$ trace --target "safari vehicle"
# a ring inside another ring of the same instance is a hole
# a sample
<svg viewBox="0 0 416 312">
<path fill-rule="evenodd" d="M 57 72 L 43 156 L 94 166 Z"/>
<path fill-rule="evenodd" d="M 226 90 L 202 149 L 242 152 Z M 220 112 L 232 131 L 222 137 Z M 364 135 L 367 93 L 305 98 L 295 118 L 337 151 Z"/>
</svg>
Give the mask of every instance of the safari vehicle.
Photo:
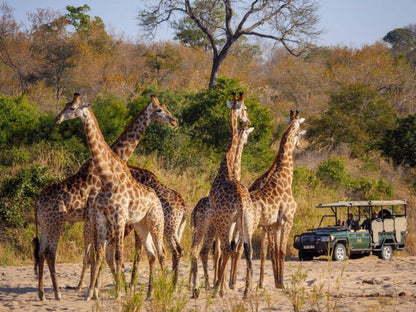
<svg viewBox="0 0 416 312">
<path fill-rule="evenodd" d="M 332 255 L 333 260 L 338 261 L 342 261 L 348 256 L 351 258 L 376 254 L 382 259 L 391 259 L 393 255 L 393 250 L 403 250 L 405 247 L 405 235 L 407 232 L 407 221 L 406 217 L 407 205 L 406 200 L 374 200 L 370 201 L 347 201 L 324 204 L 319 204 L 316 208 L 323 209 L 323 214 L 318 228 L 309 229 L 304 234 L 294 236 L 294 246 L 298 251 L 298 255 L 300 260 L 308 261 L 321 255 Z M 354 217 L 348 222 L 342 222 L 343 218 L 349 216 Z"/>
</svg>

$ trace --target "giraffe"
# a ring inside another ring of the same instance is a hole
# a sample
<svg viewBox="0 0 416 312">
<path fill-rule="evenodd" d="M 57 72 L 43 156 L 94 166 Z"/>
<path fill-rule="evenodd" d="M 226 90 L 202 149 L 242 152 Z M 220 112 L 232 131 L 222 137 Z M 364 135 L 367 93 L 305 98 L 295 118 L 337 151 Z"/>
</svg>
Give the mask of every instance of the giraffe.
<svg viewBox="0 0 416 312">
<path fill-rule="evenodd" d="M 172 252 L 172 268 L 174 272 L 174 285 L 176 285 L 178 280 L 180 259 L 182 255 L 182 249 L 180 242 L 186 223 L 186 204 L 181 194 L 161 183 L 155 175 L 149 170 L 129 165 L 127 165 L 135 180 L 154 189 L 160 200 L 162 205 L 164 216 L 164 235 Z M 90 258 L 91 245 L 93 242 L 93 232 L 87 220 L 84 229 L 84 239 L 85 249 L 82 269 L 79 283 L 76 289 L 80 290 L 87 265 Z M 136 244 L 136 252 L 133 263 L 130 284 L 132 288 L 137 278 L 137 270 L 140 257 L 141 243 L 138 236 L 135 236 Z M 113 245 L 108 245 L 106 253 L 106 259 L 112 272 L 114 267 L 112 259 L 113 257 Z M 125 236 L 131 232 L 132 228 L 126 229 Z"/>
<path fill-rule="evenodd" d="M 174 285 L 176 285 L 178 280 L 180 258 L 182 257 L 182 249 L 180 242 L 186 223 L 186 205 L 182 196 L 174 190 L 162 184 L 153 173 L 148 170 L 136 167 L 128 166 L 135 180 L 154 189 L 160 200 L 162 205 L 164 216 L 164 235 L 172 252 L 172 266 L 174 273 Z M 133 273 L 137 272 L 137 263 L 135 263 L 134 271 L 132 272 L 132 281 L 135 281 L 137 275 Z"/>
<path fill-rule="evenodd" d="M 238 130 L 239 132 L 238 143 L 232 171 L 236 180 L 240 181 L 241 177 L 241 160 L 244 147 L 247 145 L 249 135 L 254 130 L 254 126 L 247 129 L 242 128 Z M 200 252 L 200 256 L 203 267 L 206 286 L 209 289 L 208 264 L 208 255 L 214 239 L 216 235 L 214 225 L 210 224 L 204 237 L 202 247 Z M 209 197 L 204 197 L 199 200 L 192 212 L 191 217 L 192 227 L 198 227 L 202 223 L 209 204 Z M 218 274 L 220 255 L 219 241 L 216 240 L 214 255 L 214 278 L 213 283 L 215 284 L 218 278 Z"/>
<path fill-rule="evenodd" d="M 35 215 L 41 229 L 41 236 L 40 243 L 38 236 L 34 240 L 35 271 L 38 277 L 38 295 L 40 300 L 45 300 L 44 289 L 44 262 L 47 261 L 52 281 L 55 298 L 60 301 L 61 297 L 55 270 L 56 255 L 59 239 L 63 231 L 64 225 L 66 221 L 72 224 L 87 220 L 87 204 L 89 197 L 95 197 L 101 187 L 101 182 L 94 170 L 93 162 L 90 158 L 82 165 L 76 174 L 63 180 L 54 182 L 44 188 L 35 203 Z M 166 122 L 176 127 L 177 122 L 164 105 L 160 103 L 156 96 L 151 96 L 151 102 L 133 119 L 129 125 L 112 145 L 112 149 L 119 155 L 121 159 L 126 160 L 130 157 L 145 131 L 152 121 Z"/>
<path fill-rule="evenodd" d="M 153 266 L 155 255 L 155 248 L 163 269 L 165 258 L 165 253 L 163 245 L 163 235 L 164 219 L 162 206 L 158 197 L 153 189 L 138 182 L 134 179 L 127 165 L 106 143 L 89 104 L 82 103 L 79 94 L 75 95 L 73 102 L 68 103 L 56 119 L 56 124 L 72 119 L 81 118 L 95 171 L 101 181 L 102 186 L 93 203 L 93 209 L 88 209 L 89 221 L 94 223 L 95 237 L 94 245 L 96 253 L 96 258 L 92 267 L 90 284 L 86 299 L 88 300 L 95 296 L 95 287 L 106 244 L 109 237 L 114 241 L 115 248 L 116 278 L 116 297 L 120 286 L 121 267 L 123 255 L 123 246 L 124 234 L 126 225 L 132 225 L 144 245 L 149 257 L 154 260 L 150 264 L 148 295 L 151 289 Z"/>
<path fill-rule="evenodd" d="M 291 111 L 291 120 L 289 125 L 283 133 L 278 152 L 274 162 L 269 170 L 259 178 L 255 180 L 249 189 L 254 209 L 257 213 L 257 218 L 255 223 L 263 228 L 262 240 L 260 282 L 260 286 L 263 287 L 264 266 L 266 251 L 266 232 L 269 238 L 268 242 L 274 275 L 276 288 L 283 287 L 284 266 L 284 262 L 288 237 L 293 224 L 293 220 L 296 210 L 297 205 L 293 197 L 291 188 L 293 175 L 293 150 L 297 143 L 299 135 L 304 133 L 299 131 L 300 125 L 304 122 L 305 118 L 301 118 L 298 110 L 295 114 Z"/>
<path fill-rule="evenodd" d="M 233 176 L 232 164 L 234 162 L 238 138 L 237 122 L 240 120 L 249 125 L 250 122 L 247 115 L 242 93 L 241 92 L 239 100 L 234 93 L 233 98 L 233 102 L 228 102 L 227 105 L 231 110 L 231 117 L 230 122 L 231 126 L 229 147 L 221 162 L 217 175 L 212 185 L 209 196 L 209 204 L 204 222 L 198 228 L 194 228 L 192 246 L 192 254 L 190 280 L 192 278 L 192 297 L 196 298 L 199 294 L 199 280 L 197 277 L 197 256 L 199 252 L 201 241 L 204 237 L 209 224 L 212 223 L 221 243 L 221 253 L 223 258 L 219 272 L 218 280 L 214 288 L 214 297 L 218 291 L 221 297 L 224 293 L 224 271 L 231 252 L 230 235 L 231 227 L 233 223 L 237 223 L 237 228 L 240 229 L 240 235 L 243 236 L 247 263 L 246 285 L 244 295 L 246 296 L 251 286 L 252 265 L 251 260 L 252 251 L 251 248 L 251 222 L 250 217 L 247 212 L 248 207 L 252 205 L 248 190 L 238 181 Z"/>
</svg>

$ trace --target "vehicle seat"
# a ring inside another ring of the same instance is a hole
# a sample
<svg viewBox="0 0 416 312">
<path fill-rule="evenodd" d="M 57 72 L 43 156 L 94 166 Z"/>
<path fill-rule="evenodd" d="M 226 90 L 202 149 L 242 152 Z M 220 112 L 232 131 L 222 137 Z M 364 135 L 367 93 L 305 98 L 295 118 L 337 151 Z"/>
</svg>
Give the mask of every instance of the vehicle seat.
<svg viewBox="0 0 416 312">
<path fill-rule="evenodd" d="M 379 232 L 382 232 L 383 230 L 383 224 L 381 221 L 373 220 L 371 223 L 371 227 L 373 234 L 372 232 L 373 238 L 373 242 L 376 244 L 380 243 L 379 242 Z"/>
<path fill-rule="evenodd" d="M 394 230 L 394 220 L 389 218 L 390 219 L 384 219 L 384 230 L 387 232 L 393 232 Z"/>
<path fill-rule="evenodd" d="M 402 232 L 406 231 L 407 227 L 407 222 L 406 217 L 398 217 L 396 218 L 395 219 L 396 239 L 397 242 L 399 242 L 401 241 L 401 232 Z"/>
</svg>

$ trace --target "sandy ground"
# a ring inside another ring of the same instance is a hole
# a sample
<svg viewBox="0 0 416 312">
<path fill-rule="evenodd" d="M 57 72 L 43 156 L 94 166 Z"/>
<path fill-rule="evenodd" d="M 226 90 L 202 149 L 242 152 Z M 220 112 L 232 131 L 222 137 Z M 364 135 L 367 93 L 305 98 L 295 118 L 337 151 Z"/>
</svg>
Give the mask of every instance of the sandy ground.
<svg viewBox="0 0 416 312">
<path fill-rule="evenodd" d="M 285 284 L 289 292 L 295 293 L 303 304 L 302 311 L 386 311 L 416 311 L 416 256 L 403 256 L 399 254 L 390 261 L 381 260 L 374 256 L 340 262 L 329 262 L 323 258 L 301 263 L 295 259 L 286 261 Z M 0 311 L 121 311 L 126 301 L 125 293 L 117 300 L 113 299 L 110 291 L 114 283 L 107 268 L 104 272 L 100 300 L 87 302 L 83 300 L 86 290 L 85 286 L 80 293 L 71 288 L 78 283 L 81 264 L 63 264 L 56 266 L 63 299 L 59 301 L 54 300 L 49 272 L 45 278 L 45 288 L 47 300 L 42 302 L 37 299 L 37 286 L 33 271 L 33 266 L 9 266 L 0 268 Z M 239 276 L 236 290 L 228 290 L 223 298 L 210 298 L 211 291 L 202 290 L 199 299 L 190 299 L 190 293 L 186 286 L 189 272 L 189 262 L 184 260 L 181 266 L 180 279 L 184 285 L 172 299 L 186 306 L 180 311 L 293 311 L 291 300 L 279 289 L 275 289 L 270 262 L 266 265 L 265 289 L 257 291 L 254 289 L 247 300 L 242 299 L 246 261 L 242 260 L 239 269 Z M 142 262 L 139 282 L 145 284 L 147 279 L 147 264 Z M 156 311 L 157 301 L 145 301 L 143 310 Z M 259 261 L 254 259 L 254 282 L 258 282 Z M 292 284 L 294 277 L 298 277 L 304 274 L 304 283 L 297 283 L 297 292 Z M 313 299 L 312 293 L 318 294 L 318 300 Z"/>
</svg>

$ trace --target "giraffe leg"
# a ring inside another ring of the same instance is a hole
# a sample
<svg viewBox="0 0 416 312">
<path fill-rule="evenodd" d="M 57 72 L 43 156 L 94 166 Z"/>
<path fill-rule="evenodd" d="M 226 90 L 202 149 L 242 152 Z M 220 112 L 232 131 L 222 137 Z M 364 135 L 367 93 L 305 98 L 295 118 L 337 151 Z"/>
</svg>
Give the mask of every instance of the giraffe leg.
<svg viewBox="0 0 416 312">
<path fill-rule="evenodd" d="M 174 273 L 174 275 L 173 284 L 176 286 L 178 278 L 179 262 L 181 251 L 181 247 L 177 244 L 177 240 L 175 238 L 175 233 L 172 231 L 166 231 L 166 226 L 165 228 L 165 236 L 167 237 L 167 241 L 172 254 L 172 269 Z"/>
<path fill-rule="evenodd" d="M 38 296 L 41 301 L 45 300 L 44 287 L 44 265 L 45 259 L 44 254 L 40 252 L 39 254 L 38 267 Z"/>
<path fill-rule="evenodd" d="M 99 270 L 101 266 L 102 260 L 104 253 L 104 242 L 100 242 L 100 244 L 96 244 L 94 261 L 91 264 L 90 283 L 85 300 L 97 299 L 98 296 L 96 288 L 97 280 L 98 280 Z"/>
<path fill-rule="evenodd" d="M 246 271 L 246 282 L 244 294 L 244 298 L 246 298 L 248 294 L 249 291 L 251 291 L 251 283 L 253 271 L 252 264 L 252 252 L 253 254 L 251 239 L 252 241 L 252 231 L 253 227 L 251 223 L 252 222 L 251 217 L 251 216 L 247 214 L 247 210 L 246 212 L 243 216 L 243 224 L 241 225 L 244 230 L 241 235 L 244 240 L 244 250 L 246 261 L 247 266 Z"/>
<path fill-rule="evenodd" d="M 280 244 L 279 263 L 278 282 L 280 285 L 281 289 L 284 285 L 284 274 L 285 260 L 287 244 L 290 232 L 293 225 L 293 220 L 288 220 L 285 224 L 283 228 L 283 232 L 281 235 Z"/>
<path fill-rule="evenodd" d="M 219 271 L 218 278 L 217 282 L 214 287 L 213 297 L 215 297 L 219 289 L 219 294 L 222 298 L 224 294 L 224 291 L 225 269 L 228 261 L 231 255 L 231 248 L 230 244 L 227 239 L 226 241 L 221 240 L 221 258 L 222 258 L 221 262 L 221 266 Z"/>
<path fill-rule="evenodd" d="M 222 261 L 221 252 L 221 245 L 219 240 L 218 237 L 216 237 L 214 243 L 214 272 L 213 285 L 214 285 L 218 282 L 219 272 L 221 265 Z"/>
<path fill-rule="evenodd" d="M 201 250 L 199 254 L 202 264 L 204 273 L 204 277 L 206 289 L 210 288 L 209 280 L 208 267 L 208 260 L 210 249 L 212 245 L 215 234 L 215 229 L 213 225 L 209 225 L 206 233 L 203 239 L 203 244 Z M 215 256 L 214 257 L 214 261 L 216 261 L 217 260 Z M 218 247 L 218 244 L 214 245 Z M 215 282 L 215 276 L 214 278 L 214 284 Z"/>
<path fill-rule="evenodd" d="M 231 256 L 231 268 L 230 275 L 229 288 L 234 290 L 235 286 L 237 277 L 237 272 L 239 260 L 240 260 L 243 253 L 243 244 L 242 237 L 240 237 L 237 245 L 234 249 Z"/>
<path fill-rule="evenodd" d="M 200 252 L 201 242 L 204 237 L 207 230 L 207 222 L 205 221 L 194 226 L 193 231 L 192 239 L 191 254 L 191 266 L 189 278 L 189 281 L 192 281 L 192 294 L 191 298 L 199 298 L 199 289 L 198 268 L 197 259 Z"/>
<path fill-rule="evenodd" d="M 92 253 L 91 248 L 91 244 L 93 239 L 92 234 L 92 230 L 91 228 L 92 226 L 88 220 L 87 220 L 84 225 L 83 235 L 84 237 L 84 252 L 83 261 L 80 278 L 79 282 L 76 288 L 79 292 L 82 288 L 83 281 L 85 273 L 85 272 L 87 268 L 90 257 Z"/>
<path fill-rule="evenodd" d="M 265 263 L 267 255 L 267 234 L 265 229 L 263 228 L 262 227 L 261 240 L 260 259 L 260 271 L 259 284 L 259 288 L 262 289 L 263 287 L 264 277 L 264 273 Z"/>
<path fill-rule="evenodd" d="M 138 267 L 141 257 L 142 249 L 142 243 L 140 237 L 136 231 L 135 232 L 135 245 L 134 258 L 132 266 L 132 270 L 130 282 L 130 289 L 134 289 L 135 284 L 137 283 L 138 275 Z"/>
<path fill-rule="evenodd" d="M 151 297 L 153 282 L 154 270 L 156 257 L 152 238 L 146 227 L 142 225 L 141 227 L 137 228 L 140 238 L 143 243 L 148 259 L 149 265 L 149 275 L 148 284 L 147 299 L 150 299 Z"/>
<path fill-rule="evenodd" d="M 116 290 L 115 297 L 118 298 L 120 289 L 121 289 L 121 275 L 123 259 L 124 241 L 125 224 L 123 223 L 122 223 L 115 226 L 114 237 L 115 235 L 115 252 L 116 274 Z"/>
<path fill-rule="evenodd" d="M 56 273 L 56 248 L 58 243 L 59 237 L 56 240 L 56 242 L 54 241 L 46 248 L 45 253 L 46 261 L 48 265 L 51 277 L 54 292 L 56 301 L 57 300 L 61 300 L 61 296 L 58 284 Z"/>
</svg>

